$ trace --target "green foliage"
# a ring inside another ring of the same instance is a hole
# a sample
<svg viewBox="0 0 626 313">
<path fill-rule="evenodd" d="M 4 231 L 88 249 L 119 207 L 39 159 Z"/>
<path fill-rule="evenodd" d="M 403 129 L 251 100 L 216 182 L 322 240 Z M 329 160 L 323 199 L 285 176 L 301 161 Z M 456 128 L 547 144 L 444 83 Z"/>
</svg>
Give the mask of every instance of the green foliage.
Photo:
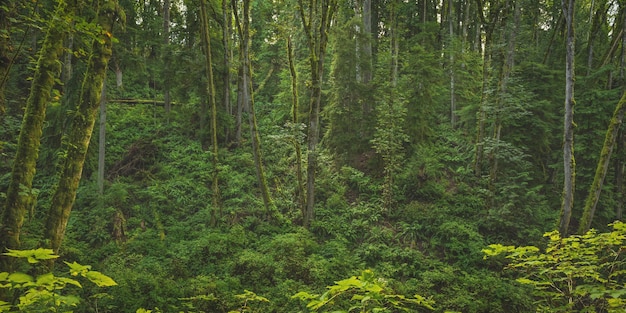
<svg viewBox="0 0 626 313">
<path fill-rule="evenodd" d="M 355 276 L 337 282 L 333 285 L 327 287 L 327 291 L 321 295 L 317 294 L 313 294 L 303 291 L 297 293 L 291 298 L 297 298 L 303 301 L 307 302 L 307 308 L 311 311 L 318 312 L 316 311 L 328 312 L 327 308 L 333 309 L 333 312 L 349 312 L 355 310 L 362 313 L 373 312 L 392 312 L 396 310 L 406 311 L 425 310 L 425 309 L 434 310 L 432 301 L 417 294 L 411 297 L 395 294 L 393 290 L 387 286 L 387 282 L 381 278 L 377 278 L 373 271 L 369 270 L 364 270 L 359 277 Z"/>
<path fill-rule="evenodd" d="M 114 280 L 100 272 L 91 270 L 91 266 L 81 265 L 75 262 L 71 263 L 63 262 L 69 267 L 68 276 L 57 276 L 53 273 L 46 273 L 34 277 L 28 274 L 20 272 L 0 272 L 0 288 L 7 288 L 19 298 L 16 304 L 0 301 L 0 312 L 65 312 L 69 308 L 76 307 L 82 299 L 67 288 L 71 286 L 82 288 L 82 284 L 77 280 L 70 277 L 82 277 L 100 287 L 108 287 L 118 285 Z M 11 250 L 3 255 L 19 258 L 24 258 L 31 264 L 58 258 L 58 255 L 54 255 L 52 250 L 39 248 L 34 250 Z"/>
<path fill-rule="evenodd" d="M 597 312 L 601 311 L 616 312 L 624 312 L 626 290 L 623 283 L 626 272 L 623 253 L 626 239 L 626 224 L 619 222 L 611 224 L 612 232 L 602 233 L 591 230 L 585 234 L 562 238 L 557 231 L 549 232 L 544 235 L 548 240 L 545 250 L 532 246 L 505 246 L 498 244 L 491 245 L 482 251 L 486 257 L 493 258 L 503 254 L 508 261 L 507 269 L 513 270 L 521 274 L 517 281 L 522 284 L 533 286 L 538 310 L 542 312 L 572 312 L 573 310 L 583 312 Z"/>
</svg>

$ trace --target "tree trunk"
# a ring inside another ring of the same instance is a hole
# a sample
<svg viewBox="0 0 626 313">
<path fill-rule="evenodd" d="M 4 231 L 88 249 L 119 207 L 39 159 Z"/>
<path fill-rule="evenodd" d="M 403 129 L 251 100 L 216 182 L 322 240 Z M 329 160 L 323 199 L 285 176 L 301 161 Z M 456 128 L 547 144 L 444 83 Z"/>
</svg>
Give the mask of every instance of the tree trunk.
<svg viewBox="0 0 626 313">
<path fill-rule="evenodd" d="M 169 46 L 170 42 L 170 14 L 171 0 L 163 0 L 163 40 L 164 44 L 162 48 L 163 72 L 164 101 L 165 105 L 164 105 L 167 117 L 169 123 L 169 115 L 171 110 L 170 95 L 170 85 L 169 81 L 170 69 L 170 64 L 171 59 Z"/>
<path fill-rule="evenodd" d="M 455 83 L 455 77 L 454 64 L 455 62 L 453 46 L 454 31 L 453 24 L 453 5 L 452 0 L 448 0 L 449 12 L 449 17 L 448 21 L 449 25 L 449 63 L 450 85 L 450 121 L 452 129 L 456 126 L 456 106 Z"/>
<path fill-rule="evenodd" d="M 10 36 L 9 38 L 10 30 L 10 25 L 9 18 L 14 9 L 14 1 L 6 0 L 0 0 L 0 6 L 4 7 L 4 9 L 0 9 L 0 31 L 4 33 L 0 38 L 0 123 L 1 123 L 6 110 L 5 95 L 5 86 L 8 79 L 9 71 L 11 64 L 11 59 Z"/>
<path fill-rule="evenodd" d="M 224 73 L 222 76 L 223 82 L 223 106 L 228 115 L 233 115 L 233 111 L 231 103 L 231 88 L 230 83 L 231 79 L 230 70 L 231 70 L 230 57 L 231 15 L 229 9 L 228 0 L 222 0 L 222 17 L 223 21 L 222 32 L 222 43 L 224 47 L 223 59 Z M 230 127 L 225 127 L 226 142 L 229 142 L 230 138 Z"/>
<path fill-rule="evenodd" d="M 232 1 L 234 15 L 240 39 L 240 54 L 241 65 L 243 69 L 242 81 L 243 93 L 243 103 L 248 109 L 248 120 L 249 120 L 252 149 L 255 165 L 257 179 L 267 215 L 270 219 L 276 210 L 275 206 L 271 198 L 266 178 L 262 161 L 261 145 L 259 132 L 257 126 L 252 88 L 252 73 L 249 48 L 250 42 L 250 0 L 243 0 L 243 19 L 240 21 L 235 0 Z"/>
<path fill-rule="evenodd" d="M 45 234 L 49 242 L 49 247 L 57 254 L 62 243 L 67 224 L 75 198 L 88 148 L 95 122 L 108 63 L 112 53 L 112 45 L 111 34 L 114 22 L 121 12 L 116 1 L 101 1 L 97 20 L 104 33 L 93 41 L 91 54 L 82 86 L 78 105 L 66 139 L 65 154 L 58 184 L 52 197 L 52 201 L 47 220 Z"/>
<path fill-rule="evenodd" d="M 372 80 L 373 58 L 372 43 L 374 36 L 372 32 L 372 0 L 363 0 L 362 16 L 363 30 L 362 42 L 361 46 L 361 50 L 363 54 L 363 61 L 362 74 L 361 76 L 363 84 L 368 84 Z M 368 112 L 372 109 L 367 107 L 365 112 Z"/>
<path fill-rule="evenodd" d="M 105 159 L 106 143 L 105 139 L 106 133 L 106 84 L 103 83 L 102 88 L 100 99 L 100 110 L 99 133 L 98 166 L 97 178 L 98 190 L 100 195 L 103 195 L 104 191 L 105 163 Z"/>
<path fill-rule="evenodd" d="M 575 178 L 575 167 L 573 139 L 574 121 L 573 122 L 574 93 L 574 51 L 574 27 L 573 23 L 574 13 L 574 0 L 562 0 L 562 5 L 567 29 L 566 42 L 566 69 L 565 76 L 566 80 L 565 93 L 564 135 L 563 144 L 564 185 L 559 229 L 561 236 L 567 236 L 572 212 L 574 198 Z"/>
<path fill-rule="evenodd" d="M 20 233 L 26 212 L 33 203 L 34 199 L 32 188 L 32 181 L 35 173 L 46 108 L 55 79 L 60 75 L 61 65 L 58 61 L 63 55 L 63 40 L 65 33 L 62 23 L 51 23 L 42 46 L 33 78 L 19 137 L 18 144 L 2 216 L 2 227 L 0 231 L 0 251 L 20 248 Z M 9 270 L 10 262 L 6 257 L 0 257 L 0 271 Z M 69 11 L 61 3 L 55 13 L 59 20 Z"/>
<path fill-rule="evenodd" d="M 205 61 L 207 80 L 207 91 L 209 102 L 209 106 L 211 110 L 211 126 L 212 138 L 211 136 L 213 169 L 212 178 L 212 183 L 213 197 L 212 199 L 213 209 L 218 209 L 220 217 L 222 214 L 222 210 L 219 199 L 219 189 L 218 178 L 219 172 L 218 170 L 219 164 L 217 134 L 217 109 L 215 95 L 215 88 L 213 76 L 211 41 L 209 33 L 209 27 L 207 10 L 205 0 L 201 0 L 201 16 L 202 24 L 203 40 L 205 47 Z"/>
<path fill-rule="evenodd" d="M 315 173 L 317 166 L 317 145 L 319 141 L 319 130 L 321 99 L 321 88 L 323 73 L 323 68 L 328 40 L 328 34 L 334 14 L 337 8 L 337 0 L 311 0 L 306 6 L 303 0 L 298 0 L 298 8 L 302 23 L 307 39 L 307 43 L 309 50 L 309 60 L 311 72 L 311 95 L 309 109 L 308 147 L 307 182 L 307 200 L 306 207 L 303 218 L 303 225 L 307 228 L 314 217 L 315 197 Z"/>
<path fill-rule="evenodd" d="M 611 156 L 623 119 L 626 108 L 626 94 L 625 92 L 617 105 L 614 113 L 607 130 L 604 143 L 597 166 L 593 182 L 588 194 L 578 230 L 579 234 L 584 234 L 590 229 L 591 225 L 600 195 L 605 177 L 609 166 Z"/>
<path fill-rule="evenodd" d="M 296 178 L 297 178 L 295 195 L 298 206 L 304 216 L 305 212 L 304 184 L 302 174 L 302 159 L 301 146 L 299 138 L 299 120 L 298 116 L 299 108 L 299 104 L 297 84 L 297 73 L 295 68 L 293 50 L 291 38 L 288 34 L 287 39 L 287 48 L 288 58 L 291 80 L 292 102 L 292 120 L 294 128 L 294 144 L 296 155 Z"/>
</svg>

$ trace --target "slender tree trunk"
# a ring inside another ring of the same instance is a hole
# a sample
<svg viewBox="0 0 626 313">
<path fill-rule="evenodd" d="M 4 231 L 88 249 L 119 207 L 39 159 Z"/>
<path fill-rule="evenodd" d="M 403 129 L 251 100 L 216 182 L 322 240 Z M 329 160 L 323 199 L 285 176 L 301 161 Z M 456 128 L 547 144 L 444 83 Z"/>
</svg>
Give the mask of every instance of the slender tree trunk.
<svg viewBox="0 0 626 313">
<path fill-rule="evenodd" d="M 100 99 L 100 110 L 99 131 L 99 135 L 98 164 L 97 181 L 99 194 L 103 196 L 104 190 L 105 164 L 106 140 L 105 142 L 106 130 L 106 85 L 107 84 L 103 83 L 102 88 Z M 106 75 L 105 78 L 106 81 Z"/>
<path fill-rule="evenodd" d="M 454 31 L 453 14 L 453 5 L 452 0 L 448 0 L 449 12 L 449 50 L 449 59 L 450 89 L 450 119 L 451 127 L 455 128 L 456 124 L 456 108 L 455 75 L 454 64 L 455 62 L 453 46 Z"/>
<path fill-rule="evenodd" d="M 243 69 L 240 67 L 238 71 L 237 90 L 237 104 L 235 120 L 235 125 L 236 129 L 235 140 L 238 146 L 243 142 L 242 130 L 242 118 L 244 110 L 243 91 L 243 77 L 242 79 L 243 73 Z"/>
<path fill-rule="evenodd" d="M 298 127 L 299 123 L 298 113 L 299 111 L 299 104 L 297 84 L 297 73 L 295 68 L 292 42 L 289 34 L 287 37 L 287 46 L 288 60 L 291 78 L 292 104 L 292 121 L 294 125 L 294 144 L 296 155 L 296 179 L 297 177 L 295 197 L 299 207 L 304 217 L 305 212 L 304 183 L 302 173 L 302 157 L 301 146 L 299 138 L 299 133 L 300 131 Z"/>
<path fill-rule="evenodd" d="M 222 34 L 222 42 L 224 49 L 223 58 L 224 74 L 222 75 L 223 83 L 223 106 L 228 115 L 233 115 L 233 109 L 231 103 L 231 84 L 230 86 L 231 77 L 230 73 L 231 69 L 230 55 L 231 17 L 229 9 L 228 0 L 222 0 L 222 17 L 223 21 Z M 230 127 L 226 127 L 225 130 L 226 138 L 226 142 L 229 142 L 230 138 Z"/>
<path fill-rule="evenodd" d="M 212 136 L 211 136 L 213 169 L 212 180 L 213 200 L 212 198 L 213 209 L 218 209 L 220 218 L 222 215 L 222 210 L 219 199 L 219 187 L 218 180 L 219 170 L 218 172 L 219 163 L 217 135 L 217 109 L 215 95 L 215 88 L 213 76 L 211 41 L 209 33 L 209 27 L 207 10 L 205 0 L 200 0 L 203 39 L 205 47 L 205 61 L 207 80 L 207 91 L 209 102 L 209 106 L 211 110 L 211 128 Z"/>
<path fill-rule="evenodd" d="M 574 97 L 574 82 L 575 78 L 574 73 L 574 27 L 573 23 L 574 13 L 574 0 L 562 0 L 562 5 L 565 18 L 567 31 L 566 40 L 566 70 L 565 103 L 564 126 L 563 153 L 564 177 L 564 185 L 559 229 L 561 236 L 567 236 L 572 212 L 574 198 L 575 178 L 575 163 L 574 156 L 573 135 L 574 123 L 573 119 Z"/>
<path fill-rule="evenodd" d="M 31 188 L 35 171 L 47 103 L 56 78 L 60 75 L 61 65 L 58 61 L 63 55 L 63 40 L 65 33 L 62 23 L 57 23 L 55 18 L 50 24 L 42 47 L 33 78 L 19 137 L 18 144 L 2 216 L 2 226 L 0 230 L 0 251 L 20 248 L 20 233 L 26 213 L 33 203 L 35 197 Z M 8 271 L 10 266 L 8 258 L 0 256 L 0 271 Z M 60 20 L 69 10 L 61 3 L 56 10 L 55 14 Z"/>
<path fill-rule="evenodd" d="M 250 0 L 243 0 L 243 18 L 240 20 L 235 0 L 231 2 L 240 39 L 240 46 L 241 54 L 240 58 L 243 71 L 242 79 L 244 105 L 249 108 L 248 117 L 250 128 L 252 147 L 257 179 L 264 204 L 268 217 L 272 217 L 276 209 L 274 204 L 271 198 L 263 167 L 262 158 L 260 136 L 258 130 L 254 106 L 254 101 L 252 89 L 252 73 L 249 50 L 250 40 Z"/>
<path fill-rule="evenodd" d="M 476 177 L 481 177 L 482 173 L 482 165 L 484 157 L 484 148 L 485 126 L 487 116 L 486 112 L 487 90 L 489 79 L 489 69 L 491 61 L 490 51 L 491 49 L 491 37 L 489 33 L 485 37 L 484 48 L 482 72 L 483 80 L 482 78 L 481 99 L 477 116 L 477 130 L 475 147 L 474 168 L 474 173 Z"/>
<path fill-rule="evenodd" d="M 621 126 L 626 108 L 626 94 L 625 92 L 617 105 L 614 113 L 607 130 L 604 143 L 597 166 L 593 182 L 588 194 L 578 230 L 579 234 L 584 234 L 590 229 L 602 188 L 603 184 L 610 162 L 611 155 Z"/>
<path fill-rule="evenodd" d="M 171 0 L 163 0 L 163 45 L 162 49 L 163 71 L 164 102 L 164 107 L 166 112 L 168 123 L 171 109 L 170 92 L 170 78 L 168 77 L 170 74 L 170 63 L 169 65 L 171 59 L 169 46 L 170 42 L 170 18 Z"/>
<path fill-rule="evenodd" d="M 324 62 L 328 40 L 328 34 L 333 16 L 337 9 L 337 0 L 310 0 L 306 6 L 303 0 L 298 0 L 298 7 L 300 16 L 307 40 L 309 51 L 309 60 L 311 72 L 311 95 L 309 109 L 308 147 L 307 182 L 307 200 L 305 213 L 303 217 L 303 226 L 308 227 L 314 218 L 315 196 L 315 173 L 317 166 L 317 147 L 319 140 L 319 129 L 321 101 L 321 87 L 323 75 Z"/>
<path fill-rule="evenodd" d="M 361 46 L 361 50 L 363 54 L 364 64 L 365 64 L 362 68 L 362 83 L 367 84 L 371 81 L 372 78 L 373 60 L 372 42 L 374 36 L 372 32 L 372 0 L 363 0 L 362 18 L 363 28 L 363 37 Z M 367 108 L 369 109 L 363 113 L 369 112 L 372 108 Z"/>
<path fill-rule="evenodd" d="M 115 64 L 115 68 L 116 86 L 118 88 L 123 88 L 123 72 L 117 60 L 116 60 Z"/>
<path fill-rule="evenodd" d="M 6 0 L 0 0 L 0 6 L 5 9 L 0 9 L 0 30 L 3 34 L 0 38 L 0 124 L 2 121 L 6 110 L 5 95 L 5 84 L 8 80 L 9 70 L 12 62 L 11 59 L 10 36 L 9 38 L 10 30 L 10 25 L 9 18 L 14 7 L 14 1 Z"/>
<path fill-rule="evenodd" d="M 116 1 L 101 1 L 97 21 L 105 33 L 93 41 L 91 54 L 82 86 L 78 107 L 75 113 L 66 139 L 65 146 L 66 151 L 58 183 L 52 197 L 52 201 L 47 220 L 45 233 L 51 249 L 57 254 L 62 243 L 66 227 L 76 195 L 85 159 L 100 103 L 100 98 L 108 63 L 112 53 L 112 45 L 111 34 L 114 22 L 121 12 Z"/>
</svg>

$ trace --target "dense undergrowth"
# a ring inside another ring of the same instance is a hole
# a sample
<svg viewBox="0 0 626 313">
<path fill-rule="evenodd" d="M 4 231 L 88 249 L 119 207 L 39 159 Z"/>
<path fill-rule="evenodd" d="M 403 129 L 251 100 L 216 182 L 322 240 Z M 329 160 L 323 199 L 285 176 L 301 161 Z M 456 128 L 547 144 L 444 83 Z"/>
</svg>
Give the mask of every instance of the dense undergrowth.
<svg viewBox="0 0 626 313">
<path fill-rule="evenodd" d="M 499 269 L 483 261 L 481 250 L 489 244 L 535 244 L 540 242 L 542 233 L 550 229 L 557 217 L 545 207 L 546 199 L 532 190 L 501 184 L 507 191 L 491 198 L 487 189 L 470 174 L 471 150 L 458 134 L 442 127 L 433 144 L 409 147 L 415 151 L 398 177 L 394 208 L 384 208 L 381 198 L 382 176 L 376 172 L 376 157 L 370 157 L 361 168 L 340 166 L 325 152 L 321 158 L 316 219 L 308 230 L 299 226 L 300 213 L 294 201 L 293 146 L 280 127 L 269 127 L 264 142 L 264 155 L 269 183 L 280 215 L 268 217 L 258 194 L 252 157 L 248 146 L 221 148 L 219 173 L 221 208 L 211 207 L 211 156 L 186 125 L 192 117 L 188 107 L 174 110 L 169 123 L 165 123 L 160 111 L 150 106 L 109 104 L 107 143 L 107 183 L 103 196 L 98 195 L 95 178 L 95 161 L 89 161 L 69 225 L 61 259 L 91 265 L 115 279 L 118 285 L 106 291 L 106 296 L 94 298 L 88 296 L 98 292 L 87 286 L 81 291 L 85 300 L 75 312 L 93 312 L 97 304 L 98 312 L 134 312 L 138 308 L 158 308 L 164 312 L 224 312 L 241 307 L 245 289 L 268 300 L 259 302 L 258 312 L 304 312 L 306 303 L 290 297 L 299 291 L 321 293 L 336 281 L 368 269 L 387 279 L 395 292 L 407 295 L 418 294 L 434 301 L 435 311 L 486 312 L 533 312 L 533 303 L 527 288 L 516 283 Z M 498 201 L 498 209 L 487 210 L 485 201 Z M 28 225 L 32 234 L 36 234 L 37 222 Z M 42 184 L 40 199 L 49 191 Z"/>
</svg>

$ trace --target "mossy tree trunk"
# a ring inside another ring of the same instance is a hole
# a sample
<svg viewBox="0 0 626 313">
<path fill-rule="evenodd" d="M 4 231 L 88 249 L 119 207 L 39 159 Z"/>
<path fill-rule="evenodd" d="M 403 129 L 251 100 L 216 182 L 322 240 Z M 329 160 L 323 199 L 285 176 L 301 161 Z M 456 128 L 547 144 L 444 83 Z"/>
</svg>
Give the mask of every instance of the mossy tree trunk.
<svg viewBox="0 0 626 313">
<path fill-rule="evenodd" d="M 256 174 L 261 194 L 268 217 L 272 217 L 276 210 L 275 206 L 271 198 L 265 174 L 262 158 L 260 136 L 257 125 L 252 88 L 252 73 L 249 48 L 250 44 L 250 0 L 243 0 L 242 17 L 240 20 L 236 1 L 232 0 L 232 7 L 240 40 L 240 65 L 242 68 L 241 82 L 242 90 L 243 106 L 248 108 L 248 116 L 253 155 L 255 164 Z"/>
<path fill-rule="evenodd" d="M 217 110 L 215 94 L 215 87 L 214 83 L 212 61 L 211 40 L 209 30 L 209 25 L 206 4 L 205 0 L 200 0 L 203 45 L 205 45 L 205 61 L 207 80 L 207 90 L 209 105 L 211 112 L 211 128 L 212 138 L 211 136 L 213 169 L 212 178 L 212 185 L 213 195 L 212 204 L 214 210 L 219 210 L 220 217 L 222 214 L 220 202 L 218 172 L 219 161 L 217 135 Z M 216 224 L 216 217 L 212 216 L 212 224 Z"/>
<path fill-rule="evenodd" d="M 293 48 L 290 35 L 287 35 L 287 50 L 289 67 L 291 80 L 292 102 L 292 122 L 294 125 L 294 146 L 296 154 L 296 176 L 297 180 L 296 185 L 296 193 L 295 191 L 296 200 L 300 210 L 304 213 L 305 204 L 304 191 L 304 185 L 302 173 L 302 160 L 301 143 L 299 137 L 300 130 L 298 126 L 299 122 L 298 114 L 299 110 L 298 89 L 297 82 L 297 72 L 295 68 Z"/>
<path fill-rule="evenodd" d="M 607 130 L 605 137 L 604 143 L 597 166 L 594 179 L 585 202 L 583 213 L 578 230 L 579 234 L 585 234 L 590 228 L 601 192 L 610 161 L 611 156 L 623 119 L 626 108 L 626 94 L 625 92 L 617 105 Z"/>
<path fill-rule="evenodd" d="M 91 55 L 89 59 L 85 76 L 81 89 L 78 106 L 73 117 L 72 123 L 64 140 L 65 156 L 62 162 L 62 167 L 58 183 L 54 192 L 45 227 L 45 236 L 49 241 L 48 246 L 57 253 L 61 245 L 67 224 L 76 195 L 85 159 L 100 103 L 100 98 L 108 63 L 112 53 L 112 28 L 117 17 L 123 17 L 116 1 L 100 1 L 97 20 L 103 32 L 93 39 Z"/>
<path fill-rule="evenodd" d="M 308 140 L 307 145 L 308 149 L 307 180 L 306 187 L 307 193 L 306 202 L 306 206 L 303 211 L 303 225 L 307 228 L 314 217 L 315 197 L 315 174 L 317 167 L 317 147 L 319 140 L 319 129 L 322 92 L 321 91 L 325 57 L 328 40 L 328 36 L 333 18 L 338 6 L 337 0 L 311 0 L 306 3 L 302 0 L 298 0 L 298 5 L 299 13 L 307 40 L 307 44 L 309 51 L 310 75 L 310 88 L 311 94 L 309 108 L 309 115 Z"/>
<path fill-rule="evenodd" d="M 573 24 L 574 12 L 574 0 L 562 0 L 562 5 L 565 18 L 567 31 L 566 40 L 566 67 L 565 76 L 566 80 L 565 93 L 564 127 L 563 152 L 564 178 L 564 185 L 561 212 L 559 224 L 559 231 L 562 237 L 567 235 L 573 207 L 575 184 L 575 167 L 573 137 L 574 123 L 573 119 L 574 97 L 574 50 L 574 28 Z"/>
<path fill-rule="evenodd" d="M 0 122 L 1 122 L 6 111 L 5 96 L 5 88 L 11 64 L 10 45 L 10 24 L 9 19 L 14 8 L 14 2 L 7 0 L 0 0 L 0 32 L 2 32 L 2 36 L 0 36 Z"/>
<path fill-rule="evenodd" d="M 41 50 L 31 85 L 30 94 L 27 101 L 17 147 L 10 180 L 2 215 L 2 224 L 0 228 L 0 249 L 3 253 L 7 249 L 20 249 L 20 234 L 25 215 L 35 200 L 32 189 L 32 183 L 35 172 L 46 109 L 55 80 L 60 75 L 61 67 L 59 60 L 62 56 L 63 50 L 63 40 L 65 33 L 64 18 L 55 18 L 49 25 Z M 56 17 L 63 17 L 69 11 L 62 2 L 55 11 Z M 0 271 L 8 270 L 11 262 L 5 258 L 0 257 Z"/>
</svg>

